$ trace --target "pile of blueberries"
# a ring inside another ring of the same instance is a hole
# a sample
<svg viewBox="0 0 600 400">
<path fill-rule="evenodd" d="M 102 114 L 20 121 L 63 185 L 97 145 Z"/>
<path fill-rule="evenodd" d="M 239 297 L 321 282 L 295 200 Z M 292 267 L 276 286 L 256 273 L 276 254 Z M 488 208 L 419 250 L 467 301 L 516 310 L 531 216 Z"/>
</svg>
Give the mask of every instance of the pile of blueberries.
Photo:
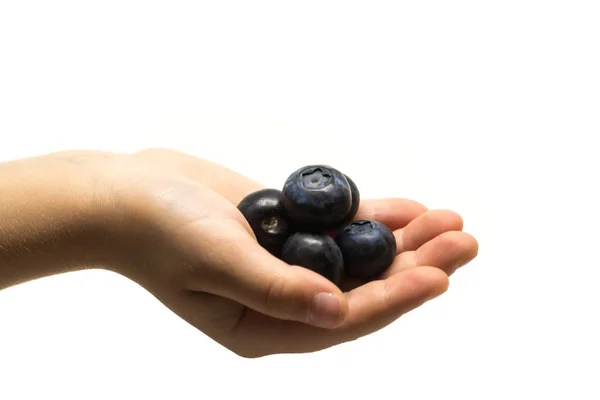
<svg viewBox="0 0 600 400">
<path fill-rule="evenodd" d="M 286 180 L 282 190 L 270 188 L 256 191 L 248 195 L 239 203 L 238 208 L 248 222 L 256 237 L 259 244 L 273 255 L 289 264 L 304 267 L 320 274 L 339 286 L 343 277 L 364 280 L 371 280 L 388 268 L 396 256 L 396 242 L 393 233 L 382 223 L 371 220 L 353 220 L 358 210 L 360 202 L 360 193 L 355 183 L 347 176 L 336 169 L 326 165 L 307 165 L 293 172 Z"/>
</svg>

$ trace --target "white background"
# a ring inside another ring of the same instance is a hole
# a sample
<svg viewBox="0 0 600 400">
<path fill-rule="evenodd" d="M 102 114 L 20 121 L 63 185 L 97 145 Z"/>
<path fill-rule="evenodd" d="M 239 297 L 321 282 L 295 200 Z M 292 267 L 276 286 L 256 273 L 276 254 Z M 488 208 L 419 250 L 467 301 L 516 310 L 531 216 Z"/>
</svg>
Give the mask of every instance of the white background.
<svg viewBox="0 0 600 400">
<path fill-rule="evenodd" d="M 598 252 L 598 146 L 594 143 L 600 132 L 600 12 L 595 1 L 340 1 L 168 1 L 4 1 L 0 2 L 0 157 L 1 161 L 71 148 L 129 151 L 161 145 L 209 158 L 277 188 L 294 168 L 313 162 L 332 164 L 354 178 L 365 197 L 394 196 L 417 199 L 431 208 L 452 208 L 465 218 L 465 230 L 480 240 L 479 258 L 452 277 L 450 291 L 374 335 L 318 353 L 246 360 L 233 355 L 184 322 L 134 283 L 105 272 L 84 272 L 47 278 L 0 292 L 0 399 L 213 399 L 258 397 L 262 399 L 388 398 L 413 399 L 600 399 Z"/>
</svg>

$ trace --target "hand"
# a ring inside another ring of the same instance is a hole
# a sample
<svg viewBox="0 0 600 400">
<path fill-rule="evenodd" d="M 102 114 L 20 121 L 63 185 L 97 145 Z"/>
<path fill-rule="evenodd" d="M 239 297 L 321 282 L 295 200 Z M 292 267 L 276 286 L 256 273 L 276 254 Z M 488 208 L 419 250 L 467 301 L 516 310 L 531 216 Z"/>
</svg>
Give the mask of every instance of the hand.
<svg viewBox="0 0 600 400">
<path fill-rule="evenodd" d="M 250 228 L 235 206 L 245 195 L 264 186 L 222 166 L 175 151 L 154 149 L 123 157 L 114 180 L 115 196 L 128 205 L 129 214 L 114 232 L 126 260 L 117 270 L 142 285 L 173 311 L 216 341 L 243 357 L 257 357 L 278 353 L 312 352 L 359 338 L 383 328 L 404 314 L 447 291 L 449 274 L 476 257 L 478 245 L 473 237 L 462 231 L 462 218 L 452 211 L 429 211 L 416 201 L 400 199 L 363 200 L 356 218 L 375 219 L 392 229 L 397 239 L 398 257 L 381 279 L 362 285 L 347 282 L 348 291 L 343 292 L 320 275 L 298 266 L 290 266 L 272 256 L 258 245 Z"/>
</svg>

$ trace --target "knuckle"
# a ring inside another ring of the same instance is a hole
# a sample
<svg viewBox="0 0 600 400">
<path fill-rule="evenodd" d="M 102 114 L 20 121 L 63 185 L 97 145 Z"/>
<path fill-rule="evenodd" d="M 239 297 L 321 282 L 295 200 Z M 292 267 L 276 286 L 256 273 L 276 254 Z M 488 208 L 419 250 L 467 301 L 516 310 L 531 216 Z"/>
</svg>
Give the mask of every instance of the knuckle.
<svg viewBox="0 0 600 400">
<path fill-rule="evenodd" d="M 274 317 L 279 318 L 283 315 L 283 310 L 282 303 L 284 299 L 284 295 L 286 290 L 286 285 L 284 279 L 276 277 L 271 279 L 269 283 L 265 292 L 264 307 L 267 313 Z"/>
</svg>

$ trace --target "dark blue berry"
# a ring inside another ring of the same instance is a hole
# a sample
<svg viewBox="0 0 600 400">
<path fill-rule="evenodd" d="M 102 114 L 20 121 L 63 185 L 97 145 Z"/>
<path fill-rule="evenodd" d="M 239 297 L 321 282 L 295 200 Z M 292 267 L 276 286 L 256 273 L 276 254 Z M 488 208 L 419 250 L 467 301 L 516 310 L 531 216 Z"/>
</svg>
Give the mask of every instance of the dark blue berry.
<svg viewBox="0 0 600 400">
<path fill-rule="evenodd" d="M 297 265 L 313 271 L 325 277 L 335 284 L 339 286 L 343 274 L 344 266 L 342 252 L 332 238 L 328 235 L 302 232 L 298 232 L 291 235 L 284 244 L 282 250 L 282 260 L 291 265 Z"/>
<path fill-rule="evenodd" d="M 247 220 L 255 235 L 259 244 L 273 255 L 280 258 L 283 244 L 293 231 L 292 223 L 288 217 L 282 202 L 281 191 L 276 189 L 263 189 L 254 192 L 248 195 L 238 204 L 238 208 Z"/>
<path fill-rule="evenodd" d="M 282 191 L 282 197 L 283 203 L 289 217 L 299 230 L 319 233 L 330 230 L 339 229 L 351 209 L 352 203 L 352 193 L 350 185 L 344 174 L 331 167 L 323 165 L 310 165 L 297 170 L 287 178 Z"/>
<path fill-rule="evenodd" d="M 392 263 L 396 255 L 396 251 L 397 247 L 395 238 L 391 230 L 379 222 L 367 220 L 358 220 L 344 227 L 336 236 L 336 241 L 343 255 L 345 274 L 347 277 L 365 280 L 369 280 L 374 278 L 386 270 Z"/>
<path fill-rule="evenodd" d="M 349 211 L 341 225 L 345 225 L 351 222 L 356 215 L 360 205 L 360 193 L 355 183 L 349 176 L 345 175 L 348 182 L 351 190 L 352 202 L 351 207 Z"/>
</svg>

